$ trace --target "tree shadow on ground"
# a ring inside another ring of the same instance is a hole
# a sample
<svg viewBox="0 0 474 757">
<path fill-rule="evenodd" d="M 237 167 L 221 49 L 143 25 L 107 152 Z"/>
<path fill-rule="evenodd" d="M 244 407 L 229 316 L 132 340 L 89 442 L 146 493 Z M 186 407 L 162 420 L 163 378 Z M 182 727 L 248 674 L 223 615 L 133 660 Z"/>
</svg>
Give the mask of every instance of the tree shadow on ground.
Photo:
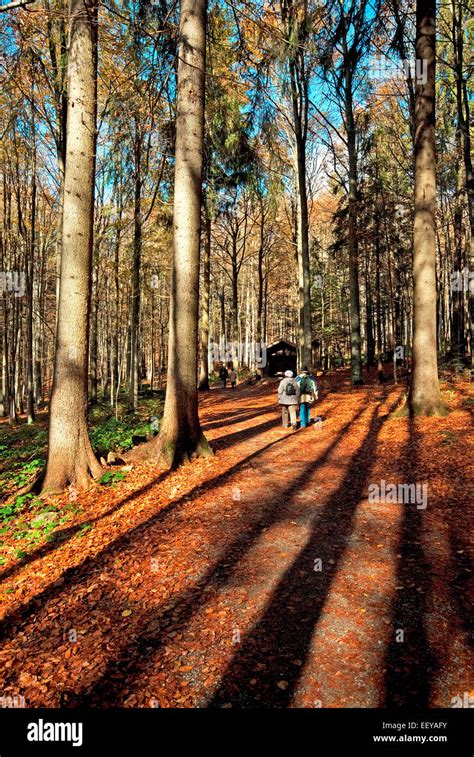
<svg viewBox="0 0 474 757">
<path fill-rule="evenodd" d="M 468 535 L 473 533 L 472 525 L 467 528 L 465 519 L 452 516 L 449 519 L 449 537 L 452 571 L 450 579 L 450 592 L 457 609 L 458 616 L 470 647 L 474 647 L 474 615 L 472 609 L 472 599 L 474 595 L 474 567 L 469 551 L 473 547 Z"/>
<path fill-rule="evenodd" d="M 160 483 L 169 475 L 169 471 L 164 471 L 146 485 L 138 490 L 132 493 L 109 509 L 94 518 L 86 517 L 85 520 L 77 524 L 58 530 L 54 532 L 54 542 L 48 542 L 29 554 L 20 561 L 14 564 L 0 573 L 0 581 L 5 580 L 15 575 L 23 568 L 66 544 L 72 538 L 78 534 L 86 523 L 92 525 L 97 523 L 121 509 L 125 505 L 137 497 L 147 493 L 151 489 Z"/>
<path fill-rule="evenodd" d="M 293 496 L 303 488 L 308 476 L 320 465 L 324 463 L 355 421 L 367 409 L 363 406 L 340 430 L 330 444 L 318 458 L 303 466 L 300 474 L 296 476 L 276 502 L 273 492 L 258 504 L 258 517 L 239 530 L 239 534 L 225 550 L 219 561 L 189 588 L 179 593 L 166 609 L 155 609 L 143 612 L 137 625 L 140 631 L 129 636 L 119 655 L 110 660 L 100 677 L 94 684 L 76 692 L 70 692 L 67 701 L 68 706 L 90 705 L 117 701 L 123 688 L 128 688 L 151 663 L 150 658 L 164 643 L 164 632 L 182 630 L 197 611 L 212 598 L 212 591 L 227 584 L 231 579 L 233 570 L 239 565 L 244 556 L 257 541 L 264 529 L 288 517 Z M 245 459 L 245 464 L 259 456 L 260 452 Z M 253 517 L 244 511 L 243 517 Z M 210 487 L 217 485 L 215 479 Z M 271 442 L 271 446 L 279 442 Z"/>
<path fill-rule="evenodd" d="M 430 566 L 423 550 L 426 510 L 418 509 L 416 504 L 393 504 L 404 509 L 399 541 L 396 585 L 403 586 L 402 590 L 396 591 L 392 605 L 391 640 L 386 651 L 385 668 L 385 707 L 408 706 L 412 708 L 429 707 L 433 680 L 438 666 L 435 655 L 428 642 L 426 613 L 430 587 Z M 414 420 L 409 418 L 409 436 L 405 457 L 405 483 L 414 484 L 421 483 L 417 478 L 421 438 L 416 429 Z"/>
<path fill-rule="evenodd" d="M 258 519 L 228 546 L 219 562 L 189 589 L 180 593 L 165 611 L 156 610 L 143 613 L 136 626 L 141 630 L 128 639 L 120 654 L 109 662 L 106 669 L 92 687 L 88 686 L 72 695 L 67 703 L 75 706 L 83 704 L 117 703 L 123 690 L 128 690 L 135 680 L 146 674 L 146 670 L 154 664 L 152 658 L 164 643 L 164 634 L 183 629 L 197 611 L 210 600 L 217 589 L 229 583 L 234 570 L 241 562 L 245 554 L 258 540 L 263 530 L 290 517 L 292 498 L 303 489 L 311 473 L 326 461 L 350 427 L 367 408 L 363 407 L 338 433 L 327 449 L 315 460 L 301 466 L 301 470 L 275 503 L 274 493 L 260 503 Z M 348 524 L 352 519 L 340 497 L 347 503 L 347 498 L 354 503 L 354 507 L 349 506 L 348 511 L 352 512 L 359 500 L 365 478 L 364 470 L 372 456 L 380 423 L 375 416 L 375 409 L 368 436 L 364 441 L 365 452 L 358 451 L 345 478 L 344 488 L 338 489 L 338 496 L 331 497 L 322 518 L 318 518 L 314 529 L 315 537 L 319 530 L 319 523 L 327 532 L 326 536 L 318 546 L 332 577 L 334 569 L 329 562 L 331 555 L 338 554 L 340 546 L 347 536 L 340 528 L 337 518 L 338 510 Z M 305 614 L 313 614 L 313 601 L 301 596 L 304 612 L 289 613 L 285 588 L 285 600 L 271 605 L 275 610 L 275 626 L 269 633 L 283 633 L 301 617 L 303 628 L 299 628 L 297 635 L 291 637 L 300 651 L 305 645 L 304 630 L 313 624 Z M 313 568 L 315 549 L 315 544 L 310 550 L 306 550 L 294 573 L 295 591 L 303 594 L 307 588 L 300 574 L 300 565 Z M 346 485 L 353 486 L 357 475 L 361 480 L 356 493 L 345 491 Z M 321 607 L 323 602 L 324 588 L 328 589 L 331 581 L 326 579 L 321 595 Z M 274 663 L 275 672 L 282 661 L 278 660 Z M 253 668 L 254 660 L 249 658 L 246 662 Z M 331 540 L 329 544 L 325 544 L 327 536 Z M 365 463 L 361 470 L 362 458 Z"/>
<path fill-rule="evenodd" d="M 79 533 L 85 523 L 92 525 L 115 513 L 125 505 L 148 492 L 168 477 L 172 471 L 165 470 L 149 483 L 132 493 L 105 512 L 94 518 L 87 517 L 80 523 L 58 530 L 54 532 L 55 541 L 46 543 L 0 573 L 0 581 L 4 581 L 15 575 L 26 566 L 44 557 L 65 544 Z M 210 443 L 216 451 L 225 449 L 233 445 L 249 439 L 253 436 L 263 433 L 278 424 L 279 419 L 275 418 L 262 424 L 217 438 Z"/>
<path fill-rule="evenodd" d="M 169 515 L 186 504 L 188 500 L 212 490 L 216 487 L 223 485 L 237 473 L 257 459 L 268 450 L 286 439 L 286 435 L 272 441 L 243 458 L 216 477 L 198 484 L 187 493 L 165 506 L 154 515 L 107 544 L 98 554 L 86 558 L 79 564 L 66 569 L 61 575 L 61 586 L 58 586 L 58 577 L 51 583 L 26 603 L 7 613 L 4 617 L 0 631 L 0 638 L 5 637 L 10 626 L 18 623 L 41 605 L 60 594 L 65 589 L 65 583 L 70 579 L 73 584 L 78 583 L 89 571 L 94 569 L 95 564 L 110 552 L 122 549 L 132 537 L 139 538 L 148 528 L 162 521 Z M 131 493 L 112 508 L 115 511 L 146 493 L 156 486 L 168 472 L 166 471 L 144 486 Z M 337 440 L 345 434 L 354 418 L 344 426 L 338 435 Z M 63 545 L 64 541 L 59 544 L 44 545 L 53 550 Z M 366 408 L 362 407 L 355 417 L 359 416 Z M 24 563 L 11 567 L 14 569 L 22 567 Z M 70 539 L 75 535 L 76 531 L 67 535 Z M 106 513 L 98 517 L 106 517 Z"/>
<path fill-rule="evenodd" d="M 265 422 L 237 431 L 219 437 L 212 440 L 211 444 L 215 451 L 220 451 L 236 444 L 247 441 L 253 437 L 276 427 L 281 426 L 281 417 L 277 416 Z"/>
<path fill-rule="evenodd" d="M 472 611 L 472 598 L 474 594 L 474 567 L 472 557 L 473 544 L 472 537 L 474 530 L 474 510 L 471 503 L 472 498 L 469 493 L 471 477 L 470 439 L 466 437 L 465 453 L 462 459 L 451 454 L 443 457 L 443 475 L 446 480 L 452 482 L 452 492 L 450 498 L 444 497 L 441 505 L 443 522 L 447 525 L 449 549 L 449 571 L 446 577 L 449 588 L 449 595 L 454 607 L 456 618 L 465 634 L 467 643 L 471 648 L 474 644 L 474 615 Z"/>
<path fill-rule="evenodd" d="M 352 533 L 354 515 L 366 485 L 371 463 L 375 456 L 378 433 L 384 421 L 379 419 L 377 407 L 373 412 L 368 432 L 351 460 L 343 480 L 327 501 L 321 513 L 315 517 L 311 534 L 305 547 L 283 575 L 262 617 L 241 643 L 209 705 L 213 707 L 229 704 L 240 707 L 289 707 L 310 650 L 312 638 L 331 588 L 332 583 Z M 319 572 L 314 571 L 315 558 L 321 558 L 323 570 Z"/>
<path fill-rule="evenodd" d="M 222 418 L 216 421 L 212 420 L 201 424 L 202 431 L 207 431 L 217 429 L 223 426 L 227 426 L 239 423 L 243 423 L 249 420 L 271 413 L 275 413 L 276 409 L 274 404 L 267 407 L 256 407 L 250 408 L 227 414 L 222 414 Z"/>
</svg>

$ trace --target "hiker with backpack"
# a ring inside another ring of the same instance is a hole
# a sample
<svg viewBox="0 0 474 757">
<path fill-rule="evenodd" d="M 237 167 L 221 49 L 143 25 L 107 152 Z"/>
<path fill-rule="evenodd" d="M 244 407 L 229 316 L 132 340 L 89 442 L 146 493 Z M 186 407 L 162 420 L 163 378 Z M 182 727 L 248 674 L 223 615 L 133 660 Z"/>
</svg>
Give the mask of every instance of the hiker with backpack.
<svg viewBox="0 0 474 757">
<path fill-rule="evenodd" d="M 297 428 L 297 411 L 300 399 L 300 388 L 298 383 L 293 377 L 293 371 L 287 370 L 284 377 L 281 381 L 278 388 L 278 401 L 282 409 L 282 425 L 287 429 L 290 425 L 295 431 Z"/>
<path fill-rule="evenodd" d="M 309 426 L 311 422 L 310 411 L 310 407 L 313 402 L 318 399 L 318 390 L 316 381 L 313 376 L 309 373 L 308 368 L 305 366 L 295 380 L 298 382 L 300 393 L 300 406 L 299 410 L 300 414 L 300 423 L 302 428 Z"/>
<path fill-rule="evenodd" d="M 219 377 L 222 383 L 222 388 L 226 389 L 226 383 L 229 375 L 228 372 L 227 368 L 223 364 L 219 372 Z"/>
</svg>

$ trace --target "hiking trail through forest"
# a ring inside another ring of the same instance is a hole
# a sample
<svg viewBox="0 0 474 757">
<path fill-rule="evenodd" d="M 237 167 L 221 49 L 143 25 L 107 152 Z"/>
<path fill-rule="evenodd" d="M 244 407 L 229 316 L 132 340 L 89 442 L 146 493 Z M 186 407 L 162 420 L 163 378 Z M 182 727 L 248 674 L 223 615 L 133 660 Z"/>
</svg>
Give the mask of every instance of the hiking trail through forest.
<svg viewBox="0 0 474 757">
<path fill-rule="evenodd" d="M 45 543 L 14 564 L 0 568 L 1 615 L 0 690 L 3 696 L 24 695 L 26 706 L 227 707 L 374 707 L 405 704 L 450 707 L 452 698 L 469 690 L 469 584 L 473 585 L 469 557 L 472 510 L 468 506 L 467 482 L 471 480 L 469 382 L 458 382 L 449 403 L 454 410 L 448 417 L 413 420 L 391 416 L 403 397 L 404 385 L 349 387 L 348 372 L 340 371 L 320 379 L 320 400 L 311 410 L 323 423 L 296 432 L 282 428 L 274 380 L 255 387 L 240 385 L 235 391 L 216 389 L 200 396 L 200 421 L 217 454 L 167 473 L 151 465 L 137 465 L 114 487 L 96 487 L 78 497 L 83 511 L 69 526 L 57 529 L 54 542 Z M 384 480 L 388 483 L 428 483 L 428 506 L 368 502 L 368 485 Z M 68 504 L 68 495 L 51 498 L 57 504 Z"/>
</svg>

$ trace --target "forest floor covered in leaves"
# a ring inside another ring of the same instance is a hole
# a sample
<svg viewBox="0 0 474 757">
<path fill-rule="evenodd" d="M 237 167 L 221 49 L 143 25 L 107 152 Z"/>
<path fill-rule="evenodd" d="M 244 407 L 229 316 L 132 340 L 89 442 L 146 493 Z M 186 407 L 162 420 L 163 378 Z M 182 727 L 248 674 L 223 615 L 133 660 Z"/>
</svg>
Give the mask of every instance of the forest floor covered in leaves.
<svg viewBox="0 0 474 757">
<path fill-rule="evenodd" d="M 388 705 L 451 706 L 451 699 L 470 691 L 472 567 L 472 430 L 473 386 L 466 381 L 444 381 L 443 397 L 453 409 L 449 417 L 411 420 L 391 415 L 403 398 L 404 386 L 369 384 L 352 389 L 344 370 L 320 380 L 320 400 L 312 410 L 323 422 L 297 431 L 282 429 L 274 381 L 255 387 L 240 385 L 236 391 L 215 389 L 200 398 L 202 424 L 217 454 L 169 473 L 149 465 L 137 465 L 109 486 L 98 486 L 83 494 L 50 498 L 56 512 L 68 512 L 67 520 L 54 522 L 45 539 L 0 567 L 0 696 L 24 696 L 26 706 L 229 707 L 375 707 Z M 368 502 L 369 485 L 383 480 L 389 483 L 428 483 L 428 506 Z"/>
</svg>

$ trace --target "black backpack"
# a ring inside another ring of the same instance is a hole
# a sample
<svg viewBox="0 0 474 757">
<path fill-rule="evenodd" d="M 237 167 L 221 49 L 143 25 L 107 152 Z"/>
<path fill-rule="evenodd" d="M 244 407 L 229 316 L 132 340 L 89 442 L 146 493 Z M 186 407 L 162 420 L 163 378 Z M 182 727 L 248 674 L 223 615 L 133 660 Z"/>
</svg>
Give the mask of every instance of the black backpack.
<svg viewBox="0 0 474 757">
<path fill-rule="evenodd" d="M 307 376 L 303 376 L 300 382 L 300 388 L 301 394 L 311 394 L 312 392 L 312 384 L 311 379 Z"/>
<path fill-rule="evenodd" d="M 286 395 L 288 396 L 292 396 L 296 395 L 296 389 L 293 380 L 291 380 L 286 384 L 285 391 Z"/>
</svg>

